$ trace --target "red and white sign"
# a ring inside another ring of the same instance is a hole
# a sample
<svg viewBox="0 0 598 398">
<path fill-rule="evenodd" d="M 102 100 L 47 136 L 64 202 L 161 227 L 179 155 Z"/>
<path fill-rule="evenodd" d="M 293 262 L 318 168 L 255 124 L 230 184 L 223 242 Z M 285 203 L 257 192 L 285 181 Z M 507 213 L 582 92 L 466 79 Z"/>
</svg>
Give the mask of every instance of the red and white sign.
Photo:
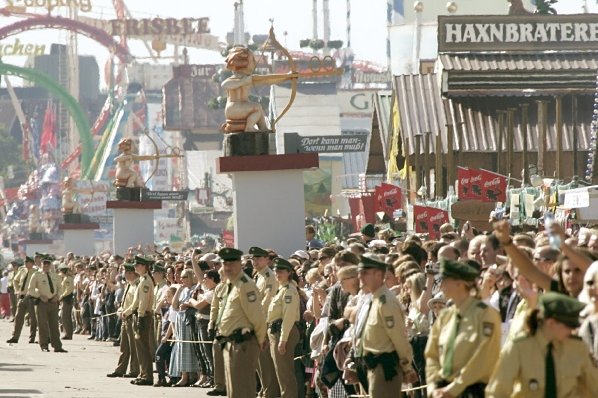
<svg viewBox="0 0 598 398">
<path fill-rule="evenodd" d="M 459 185 L 458 196 L 460 200 L 468 200 L 472 199 L 479 200 L 486 202 L 506 202 L 507 180 L 505 176 L 485 170 L 464 168 L 458 167 L 457 176 Z"/>
<path fill-rule="evenodd" d="M 381 185 L 375 187 L 375 196 L 374 209 L 376 213 L 380 212 L 384 212 L 388 217 L 392 219 L 395 210 L 402 208 L 402 192 L 400 187 L 391 184 L 383 183 Z"/>
<path fill-rule="evenodd" d="M 469 168 L 457 167 L 458 191 L 458 198 L 461 200 L 465 200 L 472 199 L 470 177 L 471 179 L 471 172 Z"/>
<path fill-rule="evenodd" d="M 425 206 L 415 205 L 413 207 L 414 214 L 415 232 L 418 233 L 428 233 L 431 238 L 438 239 L 440 236 L 440 227 L 445 223 L 449 222 L 448 212 L 444 210 Z"/>
</svg>

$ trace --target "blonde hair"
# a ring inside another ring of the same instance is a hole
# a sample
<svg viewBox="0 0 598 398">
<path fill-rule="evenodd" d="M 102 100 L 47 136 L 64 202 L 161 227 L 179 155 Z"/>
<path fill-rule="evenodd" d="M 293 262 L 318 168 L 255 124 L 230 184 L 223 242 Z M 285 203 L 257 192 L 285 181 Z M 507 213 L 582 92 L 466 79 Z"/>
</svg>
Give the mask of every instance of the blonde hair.
<svg viewBox="0 0 598 398">
<path fill-rule="evenodd" d="M 189 277 L 190 279 L 194 281 L 194 271 L 191 269 L 184 269 L 181 273 L 181 278 L 185 277 Z"/>
</svg>

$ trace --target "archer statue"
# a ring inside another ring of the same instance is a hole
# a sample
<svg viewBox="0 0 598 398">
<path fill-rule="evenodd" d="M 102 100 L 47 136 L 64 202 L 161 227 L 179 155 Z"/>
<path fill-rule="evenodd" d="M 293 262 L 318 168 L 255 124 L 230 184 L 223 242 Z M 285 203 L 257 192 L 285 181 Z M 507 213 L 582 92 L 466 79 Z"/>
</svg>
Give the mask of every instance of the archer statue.
<svg viewBox="0 0 598 398">
<path fill-rule="evenodd" d="M 145 183 L 139 174 L 133 168 L 134 162 L 142 160 L 153 160 L 158 158 L 154 155 L 138 155 L 133 153 L 134 145 L 132 138 L 123 138 L 118 144 L 118 148 L 121 153 L 115 157 L 116 167 L 115 178 L 114 185 L 118 188 L 145 188 Z"/>
</svg>

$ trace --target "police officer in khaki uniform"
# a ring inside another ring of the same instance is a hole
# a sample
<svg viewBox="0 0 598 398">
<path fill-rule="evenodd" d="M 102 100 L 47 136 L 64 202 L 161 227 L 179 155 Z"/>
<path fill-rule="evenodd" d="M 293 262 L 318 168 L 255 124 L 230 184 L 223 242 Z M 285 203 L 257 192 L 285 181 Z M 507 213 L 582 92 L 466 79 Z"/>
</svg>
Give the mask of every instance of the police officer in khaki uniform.
<svg viewBox="0 0 598 398">
<path fill-rule="evenodd" d="M 24 266 L 20 267 L 15 276 L 13 282 L 15 293 L 18 299 L 15 317 L 15 323 L 12 337 L 6 341 L 9 343 L 18 343 L 19 338 L 23 327 L 26 314 L 29 314 L 30 330 L 30 334 L 29 343 L 35 343 L 35 339 L 37 327 L 37 320 L 35 310 L 34 302 L 28 295 L 28 285 L 34 273 L 37 271 L 34 267 L 34 259 L 28 256 L 27 255 Z"/>
<path fill-rule="evenodd" d="M 52 259 L 49 255 L 42 258 L 42 268 L 32 275 L 28 288 L 28 295 L 34 299 L 36 303 L 36 312 L 39 331 L 39 343 L 42 350 L 49 352 L 48 343 L 50 342 L 55 352 L 68 352 L 62 348 L 60 336 L 58 317 L 59 303 L 59 299 L 62 293 L 61 277 L 52 270 Z"/>
<path fill-rule="evenodd" d="M 293 398 L 298 397 L 298 386 L 295 376 L 294 353 L 300 338 L 296 323 L 300 318 L 300 302 L 296 284 L 292 279 L 293 267 L 286 259 L 277 258 L 273 261 L 277 280 L 280 286 L 269 306 L 267 320 L 271 355 L 274 360 L 274 364 L 282 398 Z"/>
<path fill-rule="evenodd" d="M 228 280 L 226 292 L 220 304 L 216 322 L 218 329 L 217 341 L 221 344 L 223 351 L 227 392 L 229 398 L 256 398 L 256 380 L 255 375 L 259 351 L 264 345 L 266 338 L 266 324 L 265 317 L 260 301 L 260 295 L 253 280 L 243 273 L 241 260 L 242 252 L 232 248 L 224 248 L 218 253 L 223 262 L 224 273 Z"/>
<path fill-rule="evenodd" d="M 221 303 L 227 292 L 228 283 L 225 277 L 223 277 L 220 283 L 216 286 L 210 308 L 210 321 L 208 325 L 208 334 L 213 337 L 210 339 L 214 342 L 212 351 L 213 355 L 214 371 L 213 373 L 214 385 L 213 389 L 205 393 L 209 396 L 226 396 L 226 381 L 224 367 L 223 353 L 220 345 L 215 338 L 216 323 Z M 220 276 L 224 273 L 220 270 Z"/>
<path fill-rule="evenodd" d="M 139 365 L 139 375 L 137 379 L 131 381 L 131 384 L 138 385 L 153 385 L 152 345 L 153 325 L 154 283 L 149 272 L 153 264 L 153 260 L 139 256 L 135 256 L 134 260 L 136 273 L 140 276 L 139 284 L 135 292 L 133 302 L 127 310 L 137 315 L 134 318 L 135 344 Z"/>
<path fill-rule="evenodd" d="M 120 353 L 117 366 L 114 372 L 107 374 L 107 377 L 125 377 L 136 378 L 139 374 L 139 365 L 137 353 L 135 345 L 135 334 L 133 328 L 132 304 L 133 304 L 135 293 L 140 281 L 139 277 L 135 271 L 135 265 L 131 263 L 124 263 L 125 274 L 124 275 L 127 282 L 121 305 L 118 311 L 118 315 L 122 320 L 120 340 Z M 130 373 L 126 372 L 130 362 Z M 127 312 L 128 308 L 130 312 Z"/>
<path fill-rule="evenodd" d="M 411 346 L 408 342 L 403 311 L 397 298 L 386 286 L 384 282 L 387 265 L 372 255 L 368 254 L 361 257 L 358 268 L 360 280 L 365 289 L 372 293 L 364 304 L 370 308 L 360 313 L 356 321 L 355 333 L 357 346 L 352 348 L 357 359 L 362 361 L 367 369 L 368 389 L 369 397 L 378 398 L 396 396 L 400 393 L 402 381 L 412 382 L 416 376 L 412 366 L 413 355 Z"/>
<path fill-rule="evenodd" d="M 166 269 L 162 262 L 158 262 L 153 265 L 152 274 L 155 283 L 154 290 L 154 302 L 152 306 L 154 317 L 153 340 L 154 343 L 152 352 L 155 353 L 158 346 L 160 345 L 161 341 L 162 313 L 161 308 L 157 308 L 163 297 L 165 285 L 167 287 L 166 274 Z"/>
<path fill-rule="evenodd" d="M 61 284 L 62 288 L 62 293 L 60 297 L 61 307 L 61 322 L 64 333 L 61 340 L 72 340 L 73 330 L 73 313 L 72 313 L 74 301 L 74 278 L 70 275 L 69 268 L 66 264 L 63 263 L 57 268 L 62 278 Z"/>
<path fill-rule="evenodd" d="M 248 254 L 252 255 L 253 265 L 256 272 L 254 278 L 257 288 L 261 295 L 261 303 L 265 314 L 267 314 L 270 304 L 278 289 L 278 282 L 275 274 L 270 267 L 270 262 L 269 253 L 265 250 L 259 247 L 251 247 Z M 258 374 L 261 384 L 261 390 L 257 397 L 270 398 L 280 397 L 280 389 L 274 364 L 272 355 L 269 349 L 261 350 L 258 365 Z"/>
<path fill-rule="evenodd" d="M 567 397 L 598 397 L 598 370 L 584 342 L 579 338 L 571 335 L 572 331 L 579 327 L 579 313 L 586 306 L 573 298 L 559 293 L 549 292 L 540 296 L 538 307 L 529 314 L 527 321 L 528 329 L 526 334 L 506 344 L 501 352 L 499 360 L 486 390 L 486 397 L 494 398 L 505 397 L 546 398 Z"/>
<path fill-rule="evenodd" d="M 428 395 L 435 398 L 442 397 L 455 397 L 472 398 L 483 397 L 485 387 L 489 380 L 499 355 L 501 338 L 501 320 L 498 312 L 485 304 L 473 295 L 479 273 L 476 269 L 465 263 L 442 259 L 440 264 L 441 290 L 446 298 L 452 300 L 453 305 L 440 313 L 430 332 L 425 352 L 426 364 L 426 377 L 428 385 Z"/>
</svg>

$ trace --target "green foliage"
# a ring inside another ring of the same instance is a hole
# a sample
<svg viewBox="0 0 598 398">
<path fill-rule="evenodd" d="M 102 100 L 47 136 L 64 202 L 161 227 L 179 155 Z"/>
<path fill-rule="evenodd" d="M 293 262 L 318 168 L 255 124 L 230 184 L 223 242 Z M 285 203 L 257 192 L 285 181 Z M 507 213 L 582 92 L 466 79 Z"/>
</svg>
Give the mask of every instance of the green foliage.
<svg viewBox="0 0 598 398">
<path fill-rule="evenodd" d="M 536 14 L 551 15 L 556 15 L 557 13 L 556 9 L 552 6 L 558 2 L 558 0 L 537 0 L 536 3 L 536 9 L 534 13 Z"/>
<path fill-rule="evenodd" d="M 20 165 L 24 167 L 25 165 L 22 155 L 22 146 L 14 137 L 10 136 L 6 130 L 0 130 L 0 175 L 7 176 L 8 166 L 12 165 L 16 168 Z"/>
<path fill-rule="evenodd" d="M 343 45 L 343 41 L 341 40 L 331 40 L 327 42 L 327 47 L 331 49 L 340 49 Z"/>
<path fill-rule="evenodd" d="M 334 242 L 337 236 L 339 236 L 337 233 L 337 229 L 338 225 L 334 223 L 325 222 L 318 225 L 318 236 L 320 240 L 327 243 L 330 242 Z"/>
<path fill-rule="evenodd" d="M 305 48 L 310 46 L 311 39 L 303 39 L 301 40 L 300 41 L 300 46 L 301 48 Z"/>
</svg>

